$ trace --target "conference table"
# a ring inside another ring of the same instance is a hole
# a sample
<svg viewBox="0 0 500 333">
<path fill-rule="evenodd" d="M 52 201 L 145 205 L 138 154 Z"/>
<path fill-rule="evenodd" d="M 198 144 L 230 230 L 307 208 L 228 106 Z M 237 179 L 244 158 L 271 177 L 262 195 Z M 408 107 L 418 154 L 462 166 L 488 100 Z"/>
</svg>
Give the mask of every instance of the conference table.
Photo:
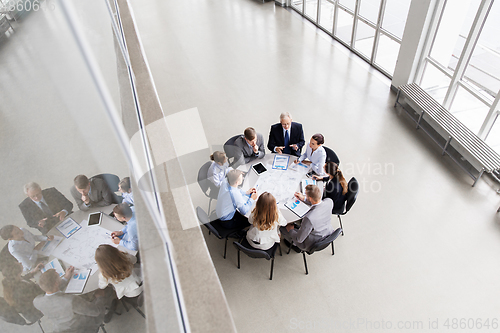
<svg viewBox="0 0 500 333">
<path fill-rule="evenodd" d="M 310 179 L 306 175 L 309 168 L 301 170 L 301 167 L 294 166 L 294 161 L 299 157 L 285 154 L 268 153 L 261 159 L 255 159 L 248 163 L 241 165 L 237 169 L 241 171 L 247 172 L 241 188 L 246 191 L 251 188 L 256 187 L 258 195 L 266 191 L 271 193 L 276 199 L 281 213 L 288 223 L 295 222 L 301 219 L 301 218 L 285 206 L 285 203 L 292 200 L 295 192 L 301 192 L 301 181 L 305 179 Z M 287 170 L 274 169 L 272 168 L 275 156 L 288 156 L 289 158 Z M 261 163 L 266 167 L 267 171 L 259 175 L 251 168 L 253 165 Z M 316 181 L 317 186 L 323 189 L 323 181 Z M 245 216 L 249 217 L 250 213 Z"/>
<path fill-rule="evenodd" d="M 57 228 L 57 226 L 64 222 L 69 216 L 83 228 L 67 239 L 62 239 L 68 243 L 72 241 L 73 245 L 66 245 L 66 251 L 61 252 L 59 249 L 62 244 L 62 242 L 57 246 L 49 257 L 49 260 L 56 258 L 63 263 L 63 268 L 67 268 L 74 265 L 76 271 L 79 268 L 88 268 L 90 260 L 89 256 L 93 253 L 100 244 L 112 244 L 110 235 L 112 231 L 119 231 L 125 226 L 109 215 L 116 204 L 113 204 L 108 206 L 91 208 L 87 211 L 78 210 L 69 215 L 48 232 L 48 234 L 65 238 Z M 97 269 L 97 265 L 92 265 L 92 274 L 88 279 L 82 294 L 91 292 L 99 288 L 98 284 L 98 280 L 99 273 Z M 101 225 L 88 227 L 86 224 L 89 214 L 100 211 L 104 213 L 102 219 Z M 78 256 L 69 262 L 62 259 L 68 256 L 71 256 L 70 252 L 72 248 L 76 251 L 83 252 L 74 255 L 82 255 L 81 260 L 78 260 Z M 77 234 L 82 231 L 90 231 L 94 234 L 87 237 L 84 241 L 78 240 Z M 130 251 L 121 246 L 117 246 L 121 250 L 135 255 L 137 251 Z M 87 263 L 82 267 L 79 263 Z M 106 231 L 106 236 L 102 235 Z M 80 242 L 80 244 L 75 244 L 75 242 Z M 88 254 L 85 256 L 82 254 Z"/>
</svg>

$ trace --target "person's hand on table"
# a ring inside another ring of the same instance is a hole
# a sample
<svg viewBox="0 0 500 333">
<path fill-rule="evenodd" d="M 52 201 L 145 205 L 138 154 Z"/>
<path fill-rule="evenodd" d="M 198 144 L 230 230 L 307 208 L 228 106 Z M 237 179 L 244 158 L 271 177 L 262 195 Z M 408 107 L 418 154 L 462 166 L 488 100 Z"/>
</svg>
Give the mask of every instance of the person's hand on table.
<svg viewBox="0 0 500 333">
<path fill-rule="evenodd" d="M 45 218 L 38 221 L 38 226 L 42 228 L 44 227 L 46 222 L 47 218 Z"/>
<path fill-rule="evenodd" d="M 294 223 L 289 223 L 288 225 L 287 223 L 286 229 L 288 232 L 292 230 L 293 228 L 294 230 Z"/>
<path fill-rule="evenodd" d="M 58 221 L 62 221 L 66 215 L 66 212 L 62 211 L 61 211 L 53 216 L 56 217 L 60 220 Z"/>
<path fill-rule="evenodd" d="M 71 278 L 74 272 L 74 268 L 75 267 L 71 266 L 67 268 L 65 273 L 64 275 L 64 279 L 65 277 L 68 281 Z"/>
<path fill-rule="evenodd" d="M 295 164 L 299 163 L 299 160 L 297 159 L 292 162 Z"/>
<path fill-rule="evenodd" d="M 296 144 L 293 144 L 289 146 L 294 149 L 296 152 L 298 150 L 298 146 Z"/>
<path fill-rule="evenodd" d="M 322 180 L 322 177 L 315 175 L 314 175 L 311 177 L 315 180 Z"/>
<path fill-rule="evenodd" d="M 281 154 L 282 154 L 282 152 L 284 148 L 285 147 L 275 147 L 276 153 Z"/>
<path fill-rule="evenodd" d="M 52 235 L 48 235 L 47 238 L 48 241 L 52 241 L 54 238 L 54 236 Z"/>
<path fill-rule="evenodd" d="M 39 263 L 35 268 L 30 271 L 30 273 L 34 273 L 33 274 L 38 272 L 42 270 L 41 269 L 44 267 L 44 263 Z"/>
<path fill-rule="evenodd" d="M 115 231 L 111 233 L 112 242 L 115 244 L 119 244 L 121 239 L 118 237 L 123 235 L 123 232 L 121 231 Z"/>
<path fill-rule="evenodd" d="M 300 163 L 306 164 L 304 165 L 309 165 L 313 162 L 309 161 L 303 161 Z"/>
<path fill-rule="evenodd" d="M 304 201 L 305 197 L 302 193 L 296 192 L 295 191 L 294 195 L 296 198 L 302 201 Z"/>
</svg>

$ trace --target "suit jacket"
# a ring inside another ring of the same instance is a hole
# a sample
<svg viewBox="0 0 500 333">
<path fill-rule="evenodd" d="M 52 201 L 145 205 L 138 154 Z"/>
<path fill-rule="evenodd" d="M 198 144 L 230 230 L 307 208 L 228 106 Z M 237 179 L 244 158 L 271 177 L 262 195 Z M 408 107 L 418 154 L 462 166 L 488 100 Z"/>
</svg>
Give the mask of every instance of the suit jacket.
<svg viewBox="0 0 500 333">
<path fill-rule="evenodd" d="M 113 203 L 113 193 L 109 189 L 106 183 L 100 178 L 90 178 L 90 184 L 91 188 L 89 196 L 90 196 L 90 205 L 87 207 L 81 199 L 81 194 L 77 190 L 75 186 L 70 189 L 71 193 L 77 204 L 80 210 L 86 211 L 93 207 L 102 207 L 107 206 Z"/>
<path fill-rule="evenodd" d="M 338 209 L 342 208 L 346 200 L 346 194 L 342 194 L 343 190 L 343 189 L 340 183 L 336 177 L 330 180 L 329 177 L 324 177 L 328 179 L 327 180 L 323 197 L 332 199 L 333 203 L 334 203 L 333 207 L 334 209 Z"/>
<path fill-rule="evenodd" d="M 334 230 L 331 221 L 333 203 L 332 199 L 326 198 L 319 204 L 311 208 L 311 210 L 304 216 L 300 227 L 298 230 L 292 229 L 289 233 L 295 244 L 301 249 L 307 251 L 311 248 L 313 244 L 331 234 Z M 307 200 L 306 203 L 310 204 Z"/>
<path fill-rule="evenodd" d="M 53 227 L 53 225 L 59 221 L 57 218 L 49 219 L 53 216 L 49 216 L 42 211 L 37 204 L 32 201 L 28 196 L 19 206 L 20 209 L 28 225 L 33 228 L 36 228 L 44 234 Z M 63 194 L 59 192 L 56 188 L 53 187 L 42 190 L 42 194 L 44 199 L 52 213 L 55 214 L 65 209 L 68 213 L 72 213 L 73 203 L 66 198 Z M 48 218 L 46 225 L 42 228 L 38 226 L 38 221 L 45 218 Z"/>
<path fill-rule="evenodd" d="M 233 162 L 233 165 L 237 165 L 235 167 L 239 165 L 248 163 L 253 160 L 257 158 L 262 158 L 265 156 L 265 152 L 263 136 L 257 132 L 257 141 L 256 143 L 258 147 L 258 154 L 254 154 L 252 150 L 247 143 L 243 134 L 235 140 L 234 145 L 239 148 L 239 156 L 235 156 L 235 162 Z"/>
<path fill-rule="evenodd" d="M 39 310 L 49 319 L 54 323 L 55 332 L 76 332 L 80 333 L 97 332 L 99 325 L 103 322 L 104 316 L 104 298 L 97 298 L 91 302 L 87 301 L 79 296 L 59 292 L 51 295 L 39 295 L 33 301 L 34 306 Z"/>
<path fill-rule="evenodd" d="M 295 144 L 298 146 L 298 150 L 296 151 L 291 147 L 291 155 L 300 156 L 302 147 L 305 145 L 304 135 L 302 126 L 300 123 L 292 122 L 289 141 L 289 145 Z M 271 129 L 269 135 L 269 139 L 267 147 L 273 153 L 276 146 L 280 147 L 284 146 L 284 139 L 283 128 L 280 122 L 271 126 Z"/>
</svg>

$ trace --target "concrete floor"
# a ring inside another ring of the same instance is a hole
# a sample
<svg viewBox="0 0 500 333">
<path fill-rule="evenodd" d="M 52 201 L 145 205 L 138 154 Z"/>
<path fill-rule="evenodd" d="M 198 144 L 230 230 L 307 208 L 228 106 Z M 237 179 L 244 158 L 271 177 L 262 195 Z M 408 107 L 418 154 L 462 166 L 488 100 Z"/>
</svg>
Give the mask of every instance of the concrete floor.
<svg viewBox="0 0 500 333">
<path fill-rule="evenodd" d="M 273 5 L 251 0 L 192 1 L 172 2 L 131 0 L 143 44 L 166 116 L 191 114 L 194 107 L 199 117 L 186 118 L 182 133 L 186 150 L 181 160 L 194 205 L 207 209 L 208 203 L 196 183 L 197 172 L 212 151 L 219 150 L 227 138 L 242 132 L 245 127 L 253 126 L 267 138 L 270 125 L 277 122 L 280 112 L 290 111 L 295 121 L 303 123 L 307 138 L 318 131 L 325 135 L 327 145 L 335 150 L 340 157 L 346 178 L 354 176 L 362 183 L 359 198 L 350 213 L 343 219 L 346 235 L 336 241 L 336 256 L 325 250 L 308 258 L 310 274 L 305 275 L 301 256 L 294 253 L 276 259 L 274 280 L 268 281 L 269 262 L 242 257 L 242 269 L 236 269 L 236 250 L 230 246 L 226 260 L 222 259 L 223 242 L 207 235 L 206 240 L 239 332 L 267 332 L 384 330 L 411 326 L 414 332 L 426 331 L 437 319 L 440 331 L 448 318 L 455 318 L 494 319 L 500 309 L 498 277 L 500 270 L 497 258 L 500 253 L 500 226 L 496 210 L 500 201 L 494 190 L 499 186 L 486 178 L 473 188 L 471 179 L 448 159 L 444 159 L 426 136 L 414 130 L 405 113 L 393 108 L 394 96 L 389 89 L 389 81 L 294 13 Z"/>
</svg>

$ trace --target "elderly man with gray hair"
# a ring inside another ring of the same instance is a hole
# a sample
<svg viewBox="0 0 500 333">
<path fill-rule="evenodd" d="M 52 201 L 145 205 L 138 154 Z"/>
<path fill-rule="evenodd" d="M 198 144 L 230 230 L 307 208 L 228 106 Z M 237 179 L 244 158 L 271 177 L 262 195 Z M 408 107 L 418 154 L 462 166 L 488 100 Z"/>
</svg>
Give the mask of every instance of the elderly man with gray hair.
<svg viewBox="0 0 500 333">
<path fill-rule="evenodd" d="M 283 112 L 280 116 L 280 123 L 271 126 L 267 148 L 272 152 L 280 154 L 284 153 L 296 156 L 301 156 L 301 150 L 305 143 L 303 129 L 300 123 L 293 122 L 291 114 L 287 112 Z"/>
<path fill-rule="evenodd" d="M 29 182 L 24 187 L 24 191 L 27 197 L 19 206 L 20 209 L 28 225 L 33 228 L 36 228 L 45 234 L 56 224 L 65 218 L 67 214 L 72 213 L 73 203 L 70 201 L 54 187 L 42 190 L 39 184 L 35 182 Z"/>
</svg>

